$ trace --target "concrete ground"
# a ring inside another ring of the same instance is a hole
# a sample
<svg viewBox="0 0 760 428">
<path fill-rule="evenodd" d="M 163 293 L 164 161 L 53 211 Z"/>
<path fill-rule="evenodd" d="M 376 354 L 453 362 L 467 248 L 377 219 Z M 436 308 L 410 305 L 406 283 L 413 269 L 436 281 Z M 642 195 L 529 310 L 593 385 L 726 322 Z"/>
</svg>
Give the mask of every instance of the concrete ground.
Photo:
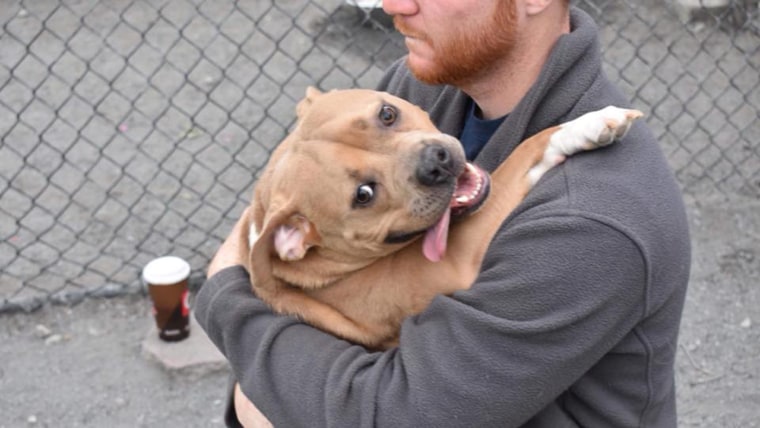
<svg viewBox="0 0 760 428">
<path fill-rule="evenodd" d="M 23 427 L 208 427 L 221 426 L 227 375 L 224 365 L 210 364 L 185 370 L 168 369 L 143 353 L 143 342 L 153 331 L 148 298 L 138 295 L 107 299 L 87 299 L 74 307 L 50 306 L 29 314 L 19 313 L 3 316 L 0 325 L 0 428 Z M 744 198 L 710 198 L 698 201 L 688 197 L 687 202 L 693 237 L 693 262 L 692 279 L 685 309 L 677 363 L 678 401 L 681 427 L 760 427 L 760 288 L 757 281 L 760 276 L 760 200 Z M 199 335 L 197 327 L 192 334 Z"/>
<path fill-rule="evenodd" d="M 54 306 L 28 314 L 5 316 L 0 324 L 0 391 L 0 427 L 206 427 L 223 426 L 221 418 L 226 377 L 223 366 L 214 365 L 188 370 L 168 370 L 154 359 L 145 355 L 142 349 L 143 342 L 153 330 L 149 299 L 138 295 L 108 299 L 89 299 L 74 307 Z"/>
</svg>

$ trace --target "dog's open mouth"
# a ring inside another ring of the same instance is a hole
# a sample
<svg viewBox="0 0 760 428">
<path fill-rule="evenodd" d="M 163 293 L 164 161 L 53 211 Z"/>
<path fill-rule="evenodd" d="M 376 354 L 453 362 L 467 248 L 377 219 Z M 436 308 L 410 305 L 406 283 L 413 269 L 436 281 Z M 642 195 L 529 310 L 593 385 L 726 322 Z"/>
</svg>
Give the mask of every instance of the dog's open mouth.
<svg viewBox="0 0 760 428">
<path fill-rule="evenodd" d="M 487 173 L 473 164 L 467 163 L 464 172 L 458 177 L 456 188 L 452 197 L 450 206 L 452 216 L 456 217 L 468 214 L 478 209 L 485 200 L 490 189 L 490 179 Z"/>
<path fill-rule="evenodd" d="M 437 222 L 425 232 L 423 244 L 423 252 L 426 258 L 433 262 L 439 261 L 445 255 L 449 225 L 452 215 L 456 217 L 466 215 L 478 209 L 484 202 L 490 189 L 490 178 L 486 172 L 474 165 L 467 163 L 464 172 L 458 177 L 456 187 L 452 196 L 449 208 Z"/>
</svg>

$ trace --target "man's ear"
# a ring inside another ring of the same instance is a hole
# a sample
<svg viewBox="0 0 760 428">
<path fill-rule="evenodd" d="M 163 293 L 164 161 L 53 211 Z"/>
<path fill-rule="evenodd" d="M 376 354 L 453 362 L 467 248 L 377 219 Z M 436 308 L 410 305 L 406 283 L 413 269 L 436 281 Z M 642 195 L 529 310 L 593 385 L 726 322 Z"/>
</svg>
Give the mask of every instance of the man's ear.
<svg viewBox="0 0 760 428">
<path fill-rule="evenodd" d="M 313 224 L 305 217 L 300 214 L 293 214 L 286 219 L 283 223 L 276 226 L 273 237 L 274 241 L 274 247 L 281 260 L 286 261 L 296 261 L 302 259 L 310 248 L 319 244 L 320 237 Z"/>
<path fill-rule="evenodd" d="M 306 90 L 305 97 L 298 103 L 296 109 L 298 119 L 303 119 L 304 116 L 314 100 L 323 93 L 316 88 L 312 86 L 308 86 Z"/>
</svg>

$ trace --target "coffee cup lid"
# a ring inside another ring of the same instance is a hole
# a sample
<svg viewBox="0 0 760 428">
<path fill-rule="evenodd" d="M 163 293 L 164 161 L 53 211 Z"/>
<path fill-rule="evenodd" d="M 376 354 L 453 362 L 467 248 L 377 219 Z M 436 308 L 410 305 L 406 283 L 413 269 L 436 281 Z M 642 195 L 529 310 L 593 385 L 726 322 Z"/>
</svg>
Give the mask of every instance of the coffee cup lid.
<svg viewBox="0 0 760 428">
<path fill-rule="evenodd" d="M 143 268 L 143 278 L 145 282 L 155 285 L 165 285 L 174 284 L 188 277 L 190 273 L 190 266 L 186 261 L 181 258 L 173 256 L 164 256 L 151 261 Z"/>
</svg>

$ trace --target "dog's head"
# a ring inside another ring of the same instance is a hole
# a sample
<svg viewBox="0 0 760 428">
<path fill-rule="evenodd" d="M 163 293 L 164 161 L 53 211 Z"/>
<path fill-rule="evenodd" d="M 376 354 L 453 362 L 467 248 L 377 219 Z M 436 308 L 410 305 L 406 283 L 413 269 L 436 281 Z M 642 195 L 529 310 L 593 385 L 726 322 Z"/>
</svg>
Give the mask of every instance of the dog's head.
<svg viewBox="0 0 760 428">
<path fill-rule="evenodd" d="M 425 254 L 433 261 L 443 255 L 450 214 L 474 207 L 484 199 L 488 186 L 488 177 L 481 170 L 466 163 L 463 150 L 459 141 L 438 131 L 422 109 L 390 94 L 367 90 L 345 90 L 322 93 L 312 87 L 298 106 L 298 125 L 274 153 L 257 185 L 254 219 L 257 227 L 282 261 L 291 262 L 313 259 L 345 266 L 348 270 L 361 267 L 393 252 L 424 235 Z"/>
</svg>

